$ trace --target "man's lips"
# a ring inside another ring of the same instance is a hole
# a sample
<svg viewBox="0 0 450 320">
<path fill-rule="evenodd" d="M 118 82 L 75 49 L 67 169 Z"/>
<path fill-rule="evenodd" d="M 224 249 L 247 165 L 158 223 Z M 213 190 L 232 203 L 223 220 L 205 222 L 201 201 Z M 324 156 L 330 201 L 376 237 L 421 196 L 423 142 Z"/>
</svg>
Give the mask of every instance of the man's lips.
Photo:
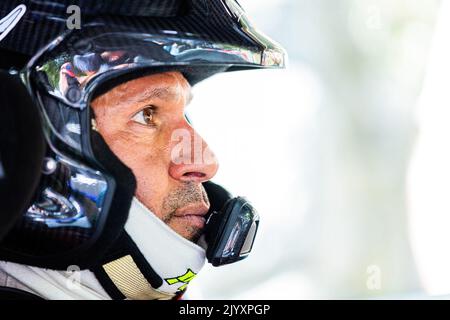
<svg viewBox="0 0 450 320">
<path fill-rule="evenodd" d="M 201 216 L 201 217 L 206 215 L 209 209 L 209 206 L 205 204 L 201 203 L 197 203 L 195 204 L 191 204 L 177 209 L 174 216 L 181 217 L 190 215 L 197 216 Z"/>
<path fill-rule="evenodd" d="M 199 203 L 201 204 L 194 204 L 186 206 L 182 208 L 177 209 L 173 218 L 179 219 L 192 226 L 199 228 L 203 228 L 206 220 L 204 216 L 206 215 L 209 209 L 208 205 Z"/>
</svg>

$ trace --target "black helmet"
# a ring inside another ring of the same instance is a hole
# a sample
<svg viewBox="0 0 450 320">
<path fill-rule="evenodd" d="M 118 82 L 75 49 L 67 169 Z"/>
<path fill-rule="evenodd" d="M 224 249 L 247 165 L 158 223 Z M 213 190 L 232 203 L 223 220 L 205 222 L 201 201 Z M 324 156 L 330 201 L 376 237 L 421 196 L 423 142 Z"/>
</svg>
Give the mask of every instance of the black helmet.
<svg viewBox="0 0 450 320">
<path fill-rule="evenodd" d="M 127 214 L 135 189 L 135 178 L 129 169 L 111 152 L 97 132 L 92 127 L 90 101 L 99 94 L 123 81 L 146 74 L 171 70 L 179 70 L 192 85 L 216 73 L 249 69 L 284 67 L 286 54 L 283 49 L 254 28 L 237 2 L 233 0 L 168 0 L 88 1 L 84 0 L 32 1 L 5 0 L 0 3 L 0 17 L 9 17 L 0 24 L 0 51 L 14 62 L 9 65 L 9 73 L 1 76 L 21 79 L 31 100 L 28 104 L 29 109 L 38 106 L 45 140 L 41 139 L 39 130 L 29 131 L 33 145 L 45 145 L 45 153 L 36 147 L 35 159 L 28 158 L 33 168 L 40 169 L 26 175 L 35 179 L 26 185 L 34 190 L 19 200 L 28 204 L 26 209 L 19 206 L 14 213 L 16 222 L 0 245 L 0 259 L 55 269 L 65 269 L 74 263 L 84 269 L 99 263 L 114 241 L 122 236 Z M 66 10 L 69 5 L 78 5 L 81 9 L 81 29 L 68 29 L 66 23 L 69 15 Z M 1 193 L 0 201 L 14 201 L 9 194 Z M 28 63 L 16 74 L 16 69 L 25 59 Z M 208 192 L 218 191 L 218 187 L 209 185 Z M 9 90 L 5 89 L 0 94 L 9 95 Z M 212 199 L 212 206 L 220 206 Z M 33 120 L 39 121 L 33 113 Z"/>
</svg>

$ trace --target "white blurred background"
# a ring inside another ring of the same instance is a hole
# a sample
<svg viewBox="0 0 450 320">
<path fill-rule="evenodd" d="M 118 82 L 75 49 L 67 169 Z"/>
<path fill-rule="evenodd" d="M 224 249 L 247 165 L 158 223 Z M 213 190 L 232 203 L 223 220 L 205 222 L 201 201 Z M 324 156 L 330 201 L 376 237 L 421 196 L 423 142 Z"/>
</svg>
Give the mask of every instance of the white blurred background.
<svg viewBox="0 0 450 320">
<path fill-rule="evenodd" d="M 189 112 L 195 126 L 218 156 L 221 166 L 215 180 L 237 195 L 246 195 L 261 214 L 260 230 L 252 254 L 244 261 L 220 268 L 206 267 L 191 284 L 188 295 L 192 299 L 281 299 L 425 297 L 429 295 L 450 293 L 450 201 L 450 124 L 450 21 L 450 0 L 239 0 L 241 4 L 258 27 L 285 47 L 289 55 L 289 64 L 286 70 L 260 70 L 219 75 L 198 85 L 194 90 L 195 97 Z"/>
</svg>

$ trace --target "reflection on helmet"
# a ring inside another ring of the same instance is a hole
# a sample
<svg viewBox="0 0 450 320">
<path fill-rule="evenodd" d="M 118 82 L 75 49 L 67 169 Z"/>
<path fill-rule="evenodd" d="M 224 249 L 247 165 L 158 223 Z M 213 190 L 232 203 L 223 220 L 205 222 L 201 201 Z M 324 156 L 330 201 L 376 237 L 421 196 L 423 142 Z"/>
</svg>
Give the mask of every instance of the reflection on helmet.
<svg viewBox="0 0 450 320">
<path fill-rule="evenodd" d="M 62 156 L 56 154 L 57 169 L 51 174 L 42 178 L 40 191 L 36 200 L 23 217 L 17 227 L 16 231 L 11 233 L 6 239 L 5 244 L 11 251 L 16 249 L 28 254 L 51 254 L 72 249 L 85 243 L 92 237 L 102 222 L 101 215 L 107 189 L 107 182 L 101 173 Z"/>
</svg>

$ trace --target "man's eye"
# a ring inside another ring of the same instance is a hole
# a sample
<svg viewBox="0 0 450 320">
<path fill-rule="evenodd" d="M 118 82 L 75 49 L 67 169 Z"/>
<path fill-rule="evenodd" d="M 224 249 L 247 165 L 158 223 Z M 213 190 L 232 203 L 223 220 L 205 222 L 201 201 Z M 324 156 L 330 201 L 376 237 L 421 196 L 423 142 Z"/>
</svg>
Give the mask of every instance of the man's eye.
<svg viewBox="0 0 450 320">
<path fill-rule="evenodd" d="M 132 119 L 134 121 L 144 125 L 154 125 L 154 119 L 155 109 L 152 105 L 143 109 L 134 115 Z"/>
</svg>

